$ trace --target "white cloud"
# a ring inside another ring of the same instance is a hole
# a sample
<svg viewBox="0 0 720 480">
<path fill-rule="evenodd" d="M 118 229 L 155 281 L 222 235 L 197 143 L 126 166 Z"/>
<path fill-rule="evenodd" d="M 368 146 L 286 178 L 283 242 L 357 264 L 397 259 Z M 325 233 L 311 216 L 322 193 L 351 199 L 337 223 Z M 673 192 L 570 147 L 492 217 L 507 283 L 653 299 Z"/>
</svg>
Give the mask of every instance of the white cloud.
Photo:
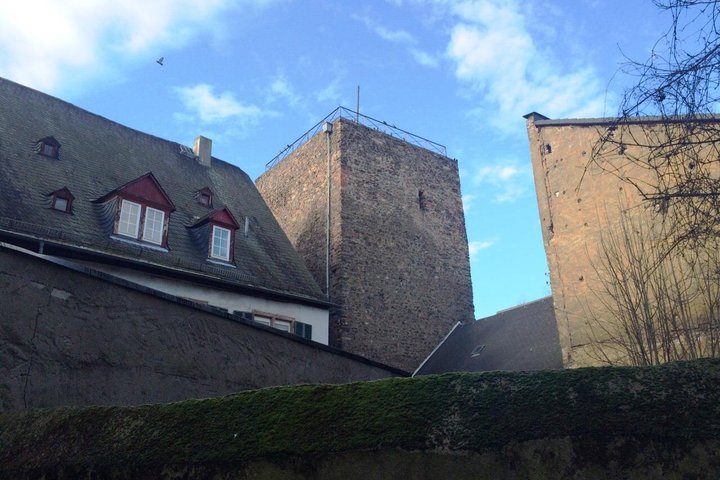
<svg viewBox="0 0 720 480">
<path fill-rule="evenodd" d="M 471 194 L 463 194 L 462 197 L 462 202 L 465 215 L 466 214 L 471 210 L 474 205 L 477 198 L 477 195 Z"/>
<path fill-rule="evenodd" d="M 526 4 L 515 0 L 469 0 L 449 4 L 455 21 L 447 48 L 447 56 L 454 62 L 456 78 L 469 87 L 474 94 L 479 94 L 486 105 L 474 114 L 483 113 L 484 120 L 505 131 L 512 129 L 522 115 L 534 110 L 552 117 L 594 116 L 602 113 L 605 93 L 593 69 L 588 66 L 574 66 L 571 59 L 559 59 L 553 56 L 532 34 L 528 26 L 528 20 L 524 13 Z"/>
<path fill-rule="evenodd" d="M 468 244 L 469 255 L 472 260 L 482 250 L 489 248 L 494 245 L 494 241 L 470 241 Z"/>
<path fill-rule="evenodd" d="M 389 41 L 393 43 L 406 44 L 416 44 L 415 38 L 408 32 L 403 30 L 390 30 L 384 27 L 375 25 L 376 26 L 372 26 L 372 24 L 368 19 L 366 24 L 371 28 L 383 39 Z"/>
<path fill-rule="evenodd" d="M 337 105 L 342 104 L 342 95 L 340 92 L 340 82 L 337 78 L 323 88 L 315 92 L 314 95 L 317 101 L 323 103 L 331 103 Z"/>
<path fill-rule="evenodd" d="M 428 53 L 414 48 L 411 48 L 409 51 L 415 60 L 421 65 L 426 67 L 435 68 L 439 66 L 439 58 Z"/>
<path fill-rule="evenodd" d="M 485 166 L 481 167 L 475 174 L 475 182 L 480 183 L 487 181 L 494 183 L 508 181 L 517 176 L 521 172 L 516 165 L 506 165 L 496 164 L 498 165 Z"/>
<path fill-rule="evenodd" d="M 244 125 L 256 123 L 261 117 L 274 115 L 274 112 L 266 111 L 254 105 L 246 105 L 237 100 L 232 92 L 223 92 L 215 95 L 213 87 L 207 84 L 198 84 L 193 86 L 177 87 L 173 89 L 180 98 L 186 109 L 186 113 L 180 114 L 177 118 L 194 118 L 203 123 L 217 123 L 232 120 Z"/>
<path fill-rule="evenodd" d="M 514 162 L 499 162 L 489 165 L 484 165 L 477 169 L 472 178 L 473 184 L 477 186 L 482 186 L 482 190 L 486 195 L 490 195 L 493 202 L 498 203 L 511 203 L 523 197 L 532 189 L 531 176 L 531 172 L 529 168 L 525 168 Z"/>
<path fill-rule="evenodd" d="M 439 64 L 439 58 L 417 47 L 418 42 L 415 36 L 409 32 L 401 29 L 395 30 L 390 29 L 379 24 L 369 17 L 363 16 L 354 16 L 355 19 L 361 21 L 368 29 L 372 31 L 384 40 L 397 45 L 404 46 L 413 59 L 420 65 L 425 67 L 436 68 Z"/>
<path fill-rule="evenodd" d="M 279 75 L 274 79 L 270 85 L 270 101 L 272 102 L 280 100 L 285 100 L 289 106 L 296 106 L 303 98 L 298 94 L 296 92 L 285 76 Z"/>
<path fill-rule="evenodd" d="M 216 32 L 219 15 L 229 9 L 238 6 L 263 6 L 269 2 L 265 0 L 238 1 L 234 0 L 125 0 L 114 2 L 104 0 L 25 0 L 4 2 L 0 19 L 0 70 L 6 78 L 46 91 L 54 91 L 63 87 L 64 82 L 78 84 L 80 79 L 108 78 L 119 70 L 120 66 L 140 61 L 149 61 L 185 44 L 188 40 L 201 31 Z"/>
</svg>

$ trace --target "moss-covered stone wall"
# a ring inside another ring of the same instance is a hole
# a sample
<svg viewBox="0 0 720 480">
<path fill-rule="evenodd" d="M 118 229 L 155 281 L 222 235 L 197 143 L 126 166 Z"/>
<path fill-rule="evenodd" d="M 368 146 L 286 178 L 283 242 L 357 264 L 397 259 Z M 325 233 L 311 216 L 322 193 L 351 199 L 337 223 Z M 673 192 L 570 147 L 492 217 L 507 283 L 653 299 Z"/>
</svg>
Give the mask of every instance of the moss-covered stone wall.
<svg viewBox="0 0 720 480">
<path fill-rule="evenodd" d="M 409 379 L 391 379 L 345 385 L 301 386 L 263 389 L 220 398 L 136 407 L 86 407 L 12 413 L 0 416 L 0 478 L 36 479 L 113 478 L 255 479 L 466 478 L 718 478 L 720 467 L 720 360 L 708 360 L 645 368 L 596 368 L 528 373 L 449 374 Z"/>
</svg>

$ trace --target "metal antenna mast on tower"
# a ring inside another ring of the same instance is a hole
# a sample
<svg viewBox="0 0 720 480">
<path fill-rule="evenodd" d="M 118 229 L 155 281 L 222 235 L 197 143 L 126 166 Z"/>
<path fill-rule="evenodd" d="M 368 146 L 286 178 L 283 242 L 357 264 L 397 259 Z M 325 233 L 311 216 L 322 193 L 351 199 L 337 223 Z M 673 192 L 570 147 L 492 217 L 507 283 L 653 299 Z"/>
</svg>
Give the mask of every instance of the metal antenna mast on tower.
<svg viewBox="0 0 720 480">
<path fill-rule="evenodd" d="M 360 87 L 358 84 L 357 88 L 356 105 L 356 123 L 359 123 L 359 117 L 360 97 Z"/>
</svg>

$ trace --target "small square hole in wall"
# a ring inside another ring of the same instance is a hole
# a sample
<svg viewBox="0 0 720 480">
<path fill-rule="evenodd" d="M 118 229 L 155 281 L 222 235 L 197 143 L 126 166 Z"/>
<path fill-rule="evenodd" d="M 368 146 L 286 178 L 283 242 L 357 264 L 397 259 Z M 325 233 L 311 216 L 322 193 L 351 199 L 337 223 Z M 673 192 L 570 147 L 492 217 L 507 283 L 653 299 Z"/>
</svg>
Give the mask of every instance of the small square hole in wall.
<svg viewBox="0 0 720 480">
<path fill-rule="evenodd" d="M 422 190 L 418 190 L 418 205 L 420 210 L 423 211 L 427 210 L 427 199 L 424 192 Z"/>
</svg>

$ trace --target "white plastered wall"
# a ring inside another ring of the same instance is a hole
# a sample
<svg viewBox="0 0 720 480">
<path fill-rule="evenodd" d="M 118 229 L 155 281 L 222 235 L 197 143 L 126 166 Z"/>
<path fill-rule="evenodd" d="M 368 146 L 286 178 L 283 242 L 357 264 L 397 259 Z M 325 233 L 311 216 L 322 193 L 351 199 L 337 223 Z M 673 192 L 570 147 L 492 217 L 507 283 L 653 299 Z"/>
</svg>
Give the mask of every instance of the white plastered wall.
<svg viewBox="0 0 720 480">
<path fill-rule="evenodd" d="M 280 316 L 289 317 L 312 326 L 312 340 L 327 345 L 328 341 L 329 309 L 311 306 L 293 302 L 283 302 L 232 291 L 201 286 L 194 283 L 165 277 L 135 270 L 90 262 L 78 261 L 79 263 L 111 275 L 175 296 L 206 303 L 212 306 L 223 308 L 231 312 L 250 312 L 257 311 L 269 313 Z"/>
</svg>

